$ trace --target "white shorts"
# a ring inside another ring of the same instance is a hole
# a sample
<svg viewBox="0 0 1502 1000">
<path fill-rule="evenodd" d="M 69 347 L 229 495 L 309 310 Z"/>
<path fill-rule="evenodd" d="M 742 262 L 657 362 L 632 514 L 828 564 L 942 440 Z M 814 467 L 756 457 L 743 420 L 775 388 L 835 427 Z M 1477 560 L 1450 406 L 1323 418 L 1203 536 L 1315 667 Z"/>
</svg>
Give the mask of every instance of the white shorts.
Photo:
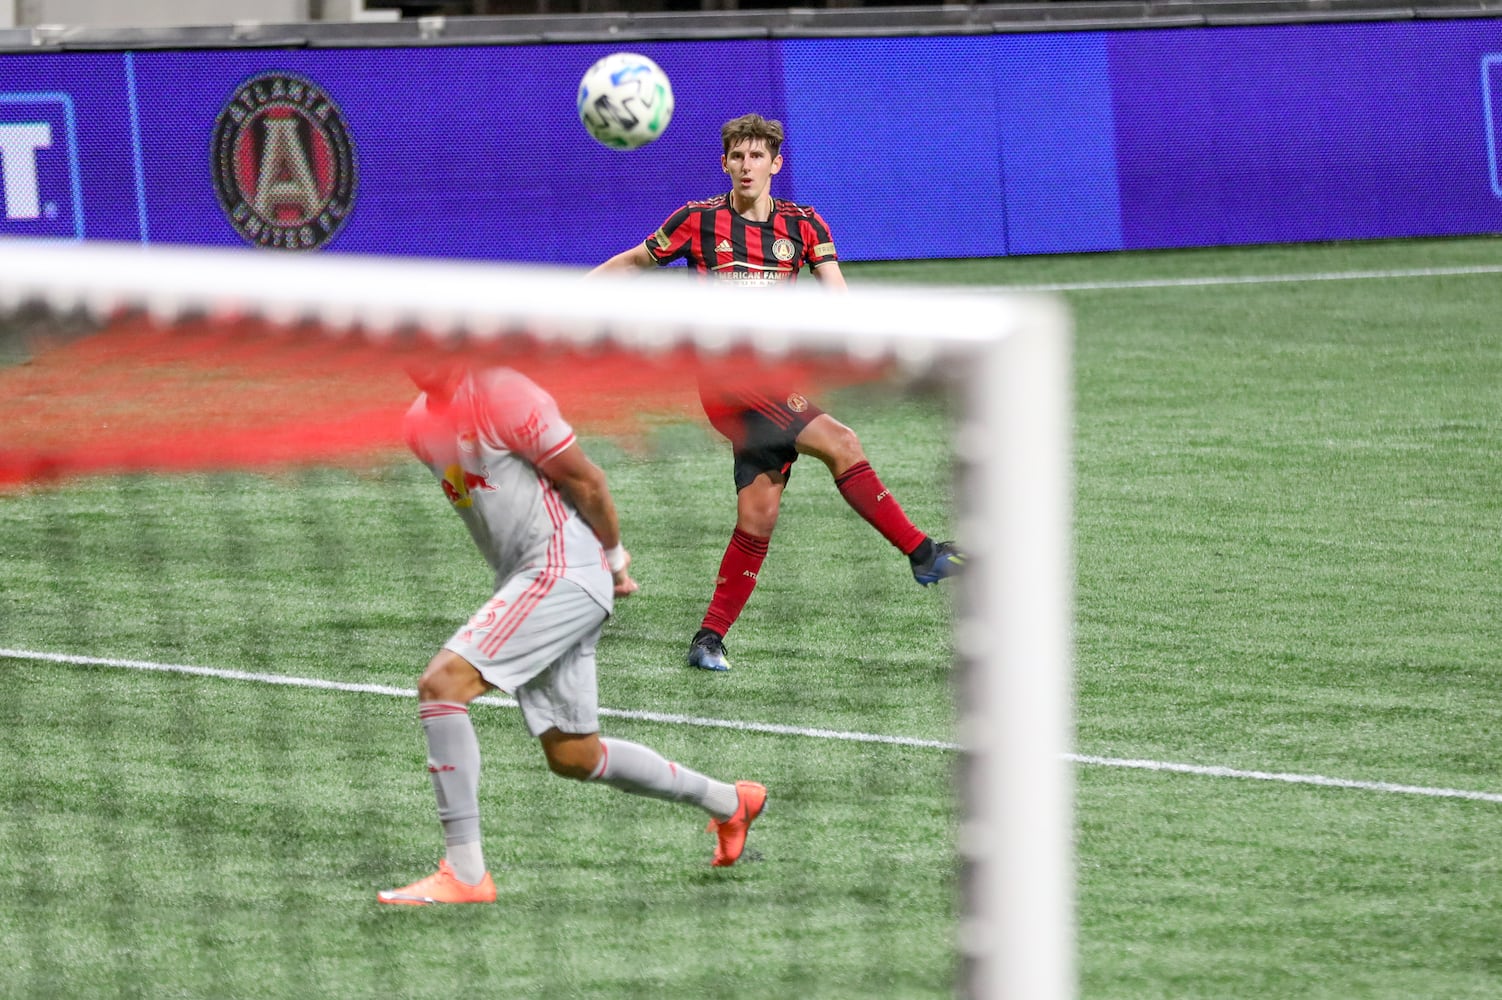
<svg viewBox="0 0 1502 1000">
<path fill-rule="evenodd" d="M 582 734 L 599 731 L 595 651 L 608 612 L 579 586 L 566 579 L 531 570 L 515 575 L 443 645 L 473 665 L 490 685 L 517 698 L 528 731 L 535 737 L 555 727 L 565 733 Z"/>
</svg>

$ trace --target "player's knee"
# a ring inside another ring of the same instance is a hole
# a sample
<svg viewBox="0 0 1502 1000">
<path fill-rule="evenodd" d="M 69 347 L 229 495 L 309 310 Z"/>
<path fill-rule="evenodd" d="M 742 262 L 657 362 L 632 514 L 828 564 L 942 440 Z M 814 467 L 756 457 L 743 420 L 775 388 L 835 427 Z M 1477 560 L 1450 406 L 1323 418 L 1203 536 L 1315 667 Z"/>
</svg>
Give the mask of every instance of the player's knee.
<svg viewBox="0 0 1502 1000">
<path fill-rule="evenodd" d="M 865 459 L 863 447 L 855 431 L 827 414 L 822 414 L 801 433 L 797 442 L 800 451 L 818 458 L 836 475 Z"/>
<path fill-rule="evenodd" d="M 578 781 L 588 780 L 599 768 L 602 752 L 597 736 L 585 735 L 566 735 L 554 729 L 543 735 L 541 744 L 549 769 L 556 775 Z"/>
<path fill-rule="evenodd" d="M 592 775 L 597 765 L 597 761 L 586 761 L 575 754 L 546 751 L 546 758 L 549 769 L 556 775 L 565 778 L 578 781 L 585 781 Z"/>
<path fill-rule="evenodd" d="M 831 465 L 845 469 L 866 459 L 860 439 L 854 430 L 842 424 L 837 424 L 829 440 L 829 455 L 832 460 Z"/>
<path fill-rule="evenodd" d="M 557 761 L 549 759 L 549 769 L 557 776 L 577 781 L 586 781 L 592 772 L 588 769 L 566 762 Z"/>
<path fill-rule="evenodd" d="M 433 657 L 418 680 L 418 696 L 420 701 L 446 701 L 466 704 L 483 691 L 483 681 L 474 667 L 453 653 L 443 650 Z"/>
<path fill-rule="evenodd" d="M 744 532 L 760 537 L 770 537 L 778 519 L 782 490 L 780 485 L 773 488 L 764 488 L 759 481 L 741 491 L 737 498 L 737 527 Z"/>
<path fill-rule="evenodd" d="M 419 678 L 417 685 L 419 701 L 432 701 L 447 700 L 445 696 L 448 686 L 443 675 L 442 668 L 431 662 Z"/>
<path fill-rule="evenodd" d="M 771 501 L 740 505 L 737 527 L 742 531 L 752 535 L 765 538 L 771 536 L 777 522 L 780 505 L 775 499 Z"/>
</svg>

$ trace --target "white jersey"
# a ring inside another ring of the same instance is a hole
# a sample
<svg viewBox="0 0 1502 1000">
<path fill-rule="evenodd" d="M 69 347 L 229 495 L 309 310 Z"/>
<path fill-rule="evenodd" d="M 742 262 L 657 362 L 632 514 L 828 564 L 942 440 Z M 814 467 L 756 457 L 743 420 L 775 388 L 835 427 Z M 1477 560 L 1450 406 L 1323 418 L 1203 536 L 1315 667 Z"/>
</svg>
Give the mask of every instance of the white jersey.
<svg viewBox="0 0 1502 1000">
<path fill-rule="evenodd" d="M 520 571 L 531 570 L 574 582 L 608 612 L 613 606 L 613 582 L 597 536 L 552 482 L 538 470 L 542 464 L 575 443 L 575 434 L 550 395 L 523 374 L 507 368 L 491 368 L 465 374 L 446 407 L 431 404 L 427 394 L 420 395 L 406 414 L 405 435 L 414 453 L 431 469 L 495 575 L 495 590 Z"/>
</svg>

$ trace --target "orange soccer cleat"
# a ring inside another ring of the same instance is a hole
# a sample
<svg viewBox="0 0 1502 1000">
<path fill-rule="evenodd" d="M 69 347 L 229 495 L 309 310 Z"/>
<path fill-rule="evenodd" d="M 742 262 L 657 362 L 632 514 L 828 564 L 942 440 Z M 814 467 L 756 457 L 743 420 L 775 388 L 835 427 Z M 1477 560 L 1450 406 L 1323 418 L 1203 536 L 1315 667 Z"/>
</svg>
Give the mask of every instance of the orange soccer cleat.
<svg viewBox="0 0 1502 1000">
<path fill-rule="evenodd" d="M 727 867 L 735 864 L 743 852 L 748 829 L 765 808 L 767 799 L 767 790 L 763 785 L 749 781 L 737 781 L 738 806 L 734 814 L 725 820 L 712 819 L 707 829 L 717 834 L 718 839 L 712 864 L 716 867 Z"/>
<path fill-rule="evenodd" d="M 378 901 L 387 904 L 418 906 L 436 904 L 477 903 L 493 903 L 496 899 L 496 889 L 490 874 L 486 873 L 480 883 L 473 885 L 460 881 L 455 875 L 446 859 L 440 861 L 438 872 L 398 889 L 378 891 Z"/>
</svg>

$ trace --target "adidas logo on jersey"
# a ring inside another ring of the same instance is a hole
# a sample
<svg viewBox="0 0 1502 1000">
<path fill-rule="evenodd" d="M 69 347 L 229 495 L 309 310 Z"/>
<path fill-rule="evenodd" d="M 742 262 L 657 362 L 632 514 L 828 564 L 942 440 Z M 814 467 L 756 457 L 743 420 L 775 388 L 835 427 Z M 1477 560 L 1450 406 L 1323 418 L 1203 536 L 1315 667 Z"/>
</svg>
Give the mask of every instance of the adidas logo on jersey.
<svg viewBox="0 0 1502 1000">
<path fill-rule="evenodd" d="M 733 248 L 730 242 L 722 239 L 715 247 L 715 253 L 733 253 Z"/>
</svg>

